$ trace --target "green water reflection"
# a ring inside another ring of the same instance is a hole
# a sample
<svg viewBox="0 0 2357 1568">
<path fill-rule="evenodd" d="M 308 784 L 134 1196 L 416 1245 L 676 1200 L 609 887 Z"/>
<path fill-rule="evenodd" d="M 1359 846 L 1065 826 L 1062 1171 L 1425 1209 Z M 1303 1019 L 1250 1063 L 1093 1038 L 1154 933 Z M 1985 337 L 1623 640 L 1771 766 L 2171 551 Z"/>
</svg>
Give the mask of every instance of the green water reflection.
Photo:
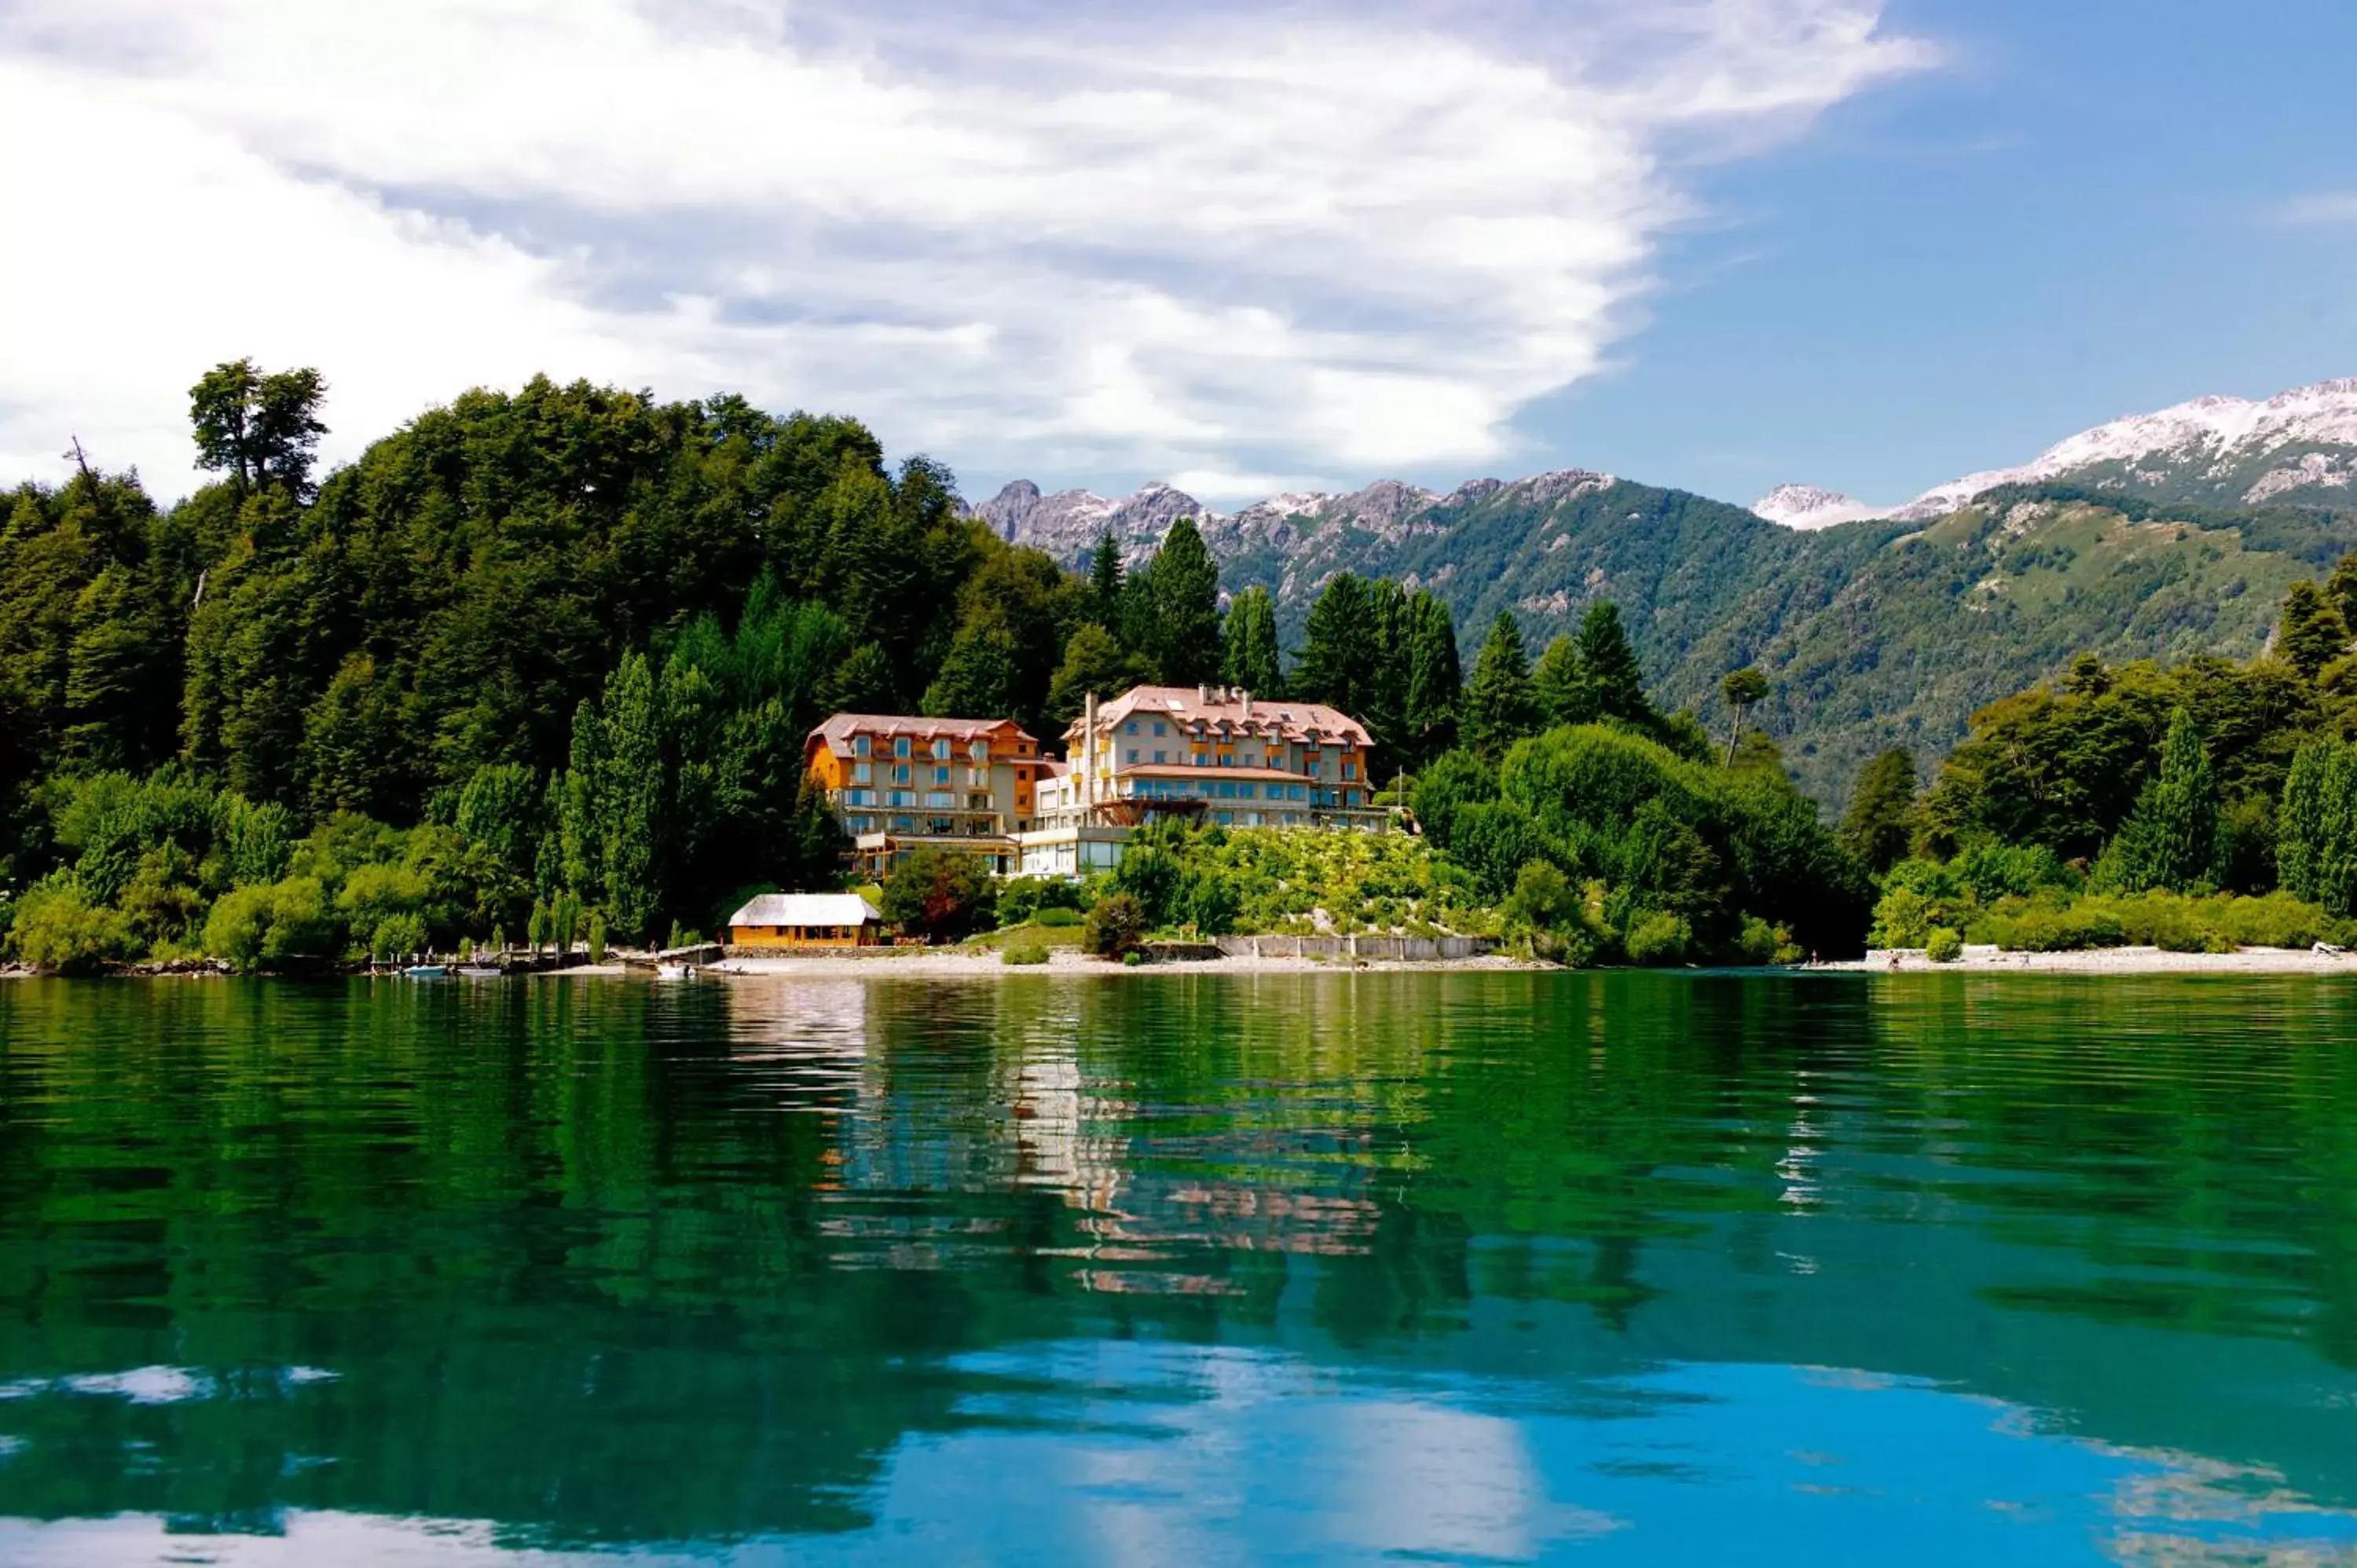
<svg viewBox="0 0 2357 1568">
<path fill-rule="evenodd" d="M 891 983 L 0 985 L 0 1556 L 138 1555 L 201 1536 L 231 1560 L 317 1520 L 463 1522 L 446 1547 L 874 1552 L 950 1541 L 976 1556 L 1119 1556 L 1039 1519 L 1060 1503 L 1219 1529 L 1190 1554 L 1527 1556 L 1741 1550 L 1848 1519 L 1865 1560 L 1890 1558 L 1900 1532 L 1996 1518 L 2031 1557 L 2357 1552 L 2357 989 L 2309 981 L 1458 974 Z M 1471 1455 L 1456 1473 L 1390 1489 L 1397 1519 L 1313 1479 L 1368 1442 L 1367 1475 L 1410 1455 Z M 1873 1487 L 1817 1485 L 1803 1426 L 1847 1447 L 1826 1466 L 1921 1460 Z"/>
</svg>

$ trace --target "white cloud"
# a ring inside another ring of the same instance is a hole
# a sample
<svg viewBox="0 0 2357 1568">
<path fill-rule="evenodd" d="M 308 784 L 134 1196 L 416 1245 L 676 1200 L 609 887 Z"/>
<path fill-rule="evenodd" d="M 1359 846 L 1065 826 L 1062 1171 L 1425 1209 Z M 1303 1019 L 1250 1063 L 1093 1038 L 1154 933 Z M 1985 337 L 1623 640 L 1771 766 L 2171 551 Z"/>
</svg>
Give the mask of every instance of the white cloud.
<svg viewBox="0 0 2357 1568">
<path fill-rule="evenodd" d="M 893 444 L 992 472 L 1347 477 L 1505 456 L 1522 406 L 1598 369 L 1643 287 L 1652 245 L 1689 211 L 1679 155 L 1740 156 L 1877 81 L 1927 63 L 1924 47 L 1878 34 L 1876 0 L 1602 0 L 1486 28 L 1473 9 L 1135 13 L 1049 25 L 1037 13 L 944 9 L 924 36 L 877 32 L 854 11 L 597 0 L 21 0 L 0 17 L 0 194 L 25 225 L 0 259 L 0 472 L 50 473 L 70 431 L 112 463 L 135 459 L 167 493 L 185 481 L 184 389 L 207 364 L 241 353 L 327 371 L 340 454 L 470 384 L 513 385 L 535 371 L 860 413 Z"/>
<path fill-rule="evenodd" d="M 2300 226 L 2331 226 L 2357 224 L 2357 191 L 2313 193 L 2283 203 L 2278 215 L 2283 221 Z"/>
</svg>

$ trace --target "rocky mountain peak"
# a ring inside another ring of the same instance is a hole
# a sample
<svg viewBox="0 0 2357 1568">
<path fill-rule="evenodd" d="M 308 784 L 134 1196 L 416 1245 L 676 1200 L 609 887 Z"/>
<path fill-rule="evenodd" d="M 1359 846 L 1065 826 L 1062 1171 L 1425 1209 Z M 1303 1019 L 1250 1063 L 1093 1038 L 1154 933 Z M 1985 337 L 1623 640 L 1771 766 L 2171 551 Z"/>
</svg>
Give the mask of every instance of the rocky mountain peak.
<svg viewBox="0 0 2357 1568">
<path fill-rule="evenodd" d="M 1779 486 L 1752 504 L 1750 510 L 1766 521 L 1799 530 L 1813 530 L 1878 515 L 1877 510 L 1845 494 L 1808 485 L 1788 484 Z"/>
</svg>

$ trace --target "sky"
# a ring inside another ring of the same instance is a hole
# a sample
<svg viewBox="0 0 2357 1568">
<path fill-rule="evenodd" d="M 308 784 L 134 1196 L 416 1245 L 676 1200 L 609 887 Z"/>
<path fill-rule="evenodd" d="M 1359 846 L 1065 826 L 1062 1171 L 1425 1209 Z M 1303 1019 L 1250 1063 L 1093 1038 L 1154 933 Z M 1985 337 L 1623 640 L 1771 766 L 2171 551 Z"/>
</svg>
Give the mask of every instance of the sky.
<svg viewBox="0 0 2357 1568">
<path fill-rule="evenodd" d="M 1965 471 L 2020 461 L 2089 424 L 2215 392 L 2257 396 L 2357 371 L 2356 5 L 2328 0 L 2227 8 L 2175 0 L 938 0 L 918 8 L 810 0 L 0 0 L 0 189 L 14 231 L 0 252 L 0 478 L 60 478 L 70 439 L 170 499 L 194 485 L 185 391 L 210 364 L 242 355 L 327 374 L 332 461 L 471 386 L 516 387 L 534 373 L 858 415 L 888 445 L 948 461 L 977 500 L 1013 478 L 1115 494 L 1166 479 L 1216 505 L 1394 477 L 1434 486 L 1582 466 L 1741 501 L 1792 480 L 1891 503 Z"/>
</svg>

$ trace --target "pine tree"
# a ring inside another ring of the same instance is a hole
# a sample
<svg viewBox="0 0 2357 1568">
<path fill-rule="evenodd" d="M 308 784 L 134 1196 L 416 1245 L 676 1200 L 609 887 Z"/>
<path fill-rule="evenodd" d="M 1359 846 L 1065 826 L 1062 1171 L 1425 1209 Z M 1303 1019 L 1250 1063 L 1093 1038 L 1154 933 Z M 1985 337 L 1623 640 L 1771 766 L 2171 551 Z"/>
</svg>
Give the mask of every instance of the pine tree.
<svg viewBox="0 0 2357 1568">
<path fill-rule="evenodd" d="M 1597 716 L 1589 691 L 1582 676 L 1577 641 L 1569 635 L 1559 635 L 1547 643 L 1534 677 L 1534 691 L 1546 723 L 1555 726 L 1592 723 Z"/>
<path fill-rule="evenodd" d="M 1840 833 L 1846 847 L 1878 875 L 1908 855 L 1913 826 L 1918 776 L 1912 754 L 1903 748 L 1891 748 L 1876 755 L 1860 772 Z"/>
<path fill-rule="evenodd" d="M 2324 667 L 2347 652 L 2352 637 L 2341 612 L 2329 596 L 2311 582 L 2302 581 L 2290 585 L 2284 600 L 2276 640 L 2277 651 L 2307 678 L 2313 681 Z"/>
<path fill-rule="evenodd" d="M 2281 887 L 2299 897 L 2320 904 L 2335 918 L 2357 917 L 2357 746 L 2327 737 L 2301 746 L 2291 768 L 2277 820 L 2277 863 Z"/>
<path fill-rule="evenodd" d="M 1273 600 L 1265 588 L 1254 585 L 1233 597 L 1229 610 L 1226 626 L 1226 659 L 1223 678 L 1229 684 L 1273 700 L 1284 696 L 1280 653 Z"/>
<path fill-rule="evenodd" d="M 1590 607 L 1584 616 L 1577 642 L 1581 680 L 1596 716 L 1651 726 L 1660 722 L 1643 690 L 1641 669 L 1626 636 L 1617 605 L 1606 600 Z"/>
<path fill-rule="evenodd" d="M 1406 727 L 1405 711 L 1408 677 L 1408 596 L 1393 579 L 1377 577 L 1367 584 L 1367 615 L 1370 651 L 1365 682 L 1355 715 L 1366 725 L 1377 746 L 1394 759 L 1400 757 Z"/>
<path fill-rule="evenodd" d="M 2173 714 L 2162 748 L 2158 773 L 2146 786 L 2129 817 L 2099 860 L 2094 877 L 2100 885 L 2127 893 L 2160 887 L 2181 892 L 2214 883 L 2221 862 L 2220 797 L 2202 732 L 2189 712 L 2179 707 Z"/>
<path fill-rule="evenodd" d="M 1409 603 L 1408 676 L 1405 701 L 1405 725 L 1408 736 L 1407 753 L 1401 761 L 1418 769 L 1455 746 L 1462 695 L 1461 670 L 1453 620 L 1446 605 L 1428 591 L 1419 590 Z"/>
<path fill-rule="evenodd" d="M 1377 648 L 1366 584 L 1352 574 L 1342 571 L 1330 579 L 1311 609 L 1305 625 L 1303 647 L 1293 674 L 1292 691 L 1302 699 L 1324 703 L 1354 717 L 1361 717 L 1371 688 Z"/>
<path fill-rule="evenodd" d="M 1191 518 L 1174 522 L 1129 597 L 1142 614 L 1141 635 L 1135 643 L 1154 661 L 1161 680 L 1168 684 L 1190 685 L 1216 681 L 1222 664 L 1217 566 Z"/>
<path fill-rule="evenodd" d="M 1089 618 L 1109 630 L 1118 628 L 1121 621 L 1125 577 L 1120 547 L 1109 530 L 1102 533 L 1092 555 L 1089 577 Z"/>
<path fill-rule="evenodd" d="M 625 938 L 649 935 L 661 896 L 665 844 L 665 728 L 659 688 L 645 655 L 627 654 L 608 683 L 603 714 L 608 748 L 599 789 L 608 911 Z"/>
<path fill-rule="evenodd" d="M 1541 717 L 1520 630 L 1511 612 L 1501 610 L 1478 657 L 1473 675 L 1465 692 L 1461 729 L 1466 744 L 1484 755 L 1494 757 L 1539 728 Z"/>
</svg>

